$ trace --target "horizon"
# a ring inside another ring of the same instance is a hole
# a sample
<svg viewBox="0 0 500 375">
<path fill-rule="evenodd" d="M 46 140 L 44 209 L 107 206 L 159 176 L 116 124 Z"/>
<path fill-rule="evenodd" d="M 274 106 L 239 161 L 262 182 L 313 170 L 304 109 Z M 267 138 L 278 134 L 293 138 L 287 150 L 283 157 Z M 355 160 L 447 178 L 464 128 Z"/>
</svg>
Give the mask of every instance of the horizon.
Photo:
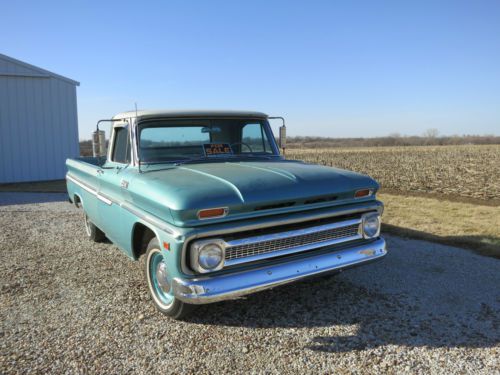
<svg viewBox="0 0 500 375">
<path fill-rule="evenodd" d="M 31 1 L 22 4 L 10 2 L 4 5 L 6 17 L 0 26 L 1 53 L 78 81 L 79 139 L 89 139 L 98 119 L 111 117 L 137 104 L 139 108 L 203 108 L 254 109 L 286 118 L 289 135 L 338 138 L 368 138 L 385 137 L 395 133 L 421 135 L 429 129 L 437 129 L 440 135 L 463 134 L 500 136 L 500 3 L 496 1 L 469 2 L 448 0 L 441 2 L 402 3 L 387 1 L 380 3 L 364 1 L 353 4 L 268 2 L 236 3 L 224 1 L 151 3 L 141 8 L 130 2 L 117 2 L 74 4 L 58 1 L 48 4 Z"/>
<path fill-rule="evenodd" d="M 292 135 L 288 134 L 286 139 L 307 138 L 326 140 L 343 140 L 341 139 L 350 140 L 365 140 L 393 138 L 398 139 L 412 138 L 431 139 L 437 139 L 460 138 L 466 139 L 467 138 L 476 138 L 483 139 L 491 138 L 500 139 L 500 135 L 490 134 L 453 134 L 449 135 L 443 134 L 438 134 L 434 136 L 431 136 L 423 134 L 418 135 L 402 134 L 392 134 L 376 136 L 358 137 L 347 136 L 345 137 L 318 136 L 314 135 Z M 90 134 L 88 138 L 80 138 L 78 142 L 89 142 L 93 140 Z M 106 131 L 106 139 L 109 140 L 109 131 Z M 273 133 L 276 139 L 278 133 L 273 130 Z M 288 126 L 287 128 L 287 134 L 288 132 Z"/>
</svg>

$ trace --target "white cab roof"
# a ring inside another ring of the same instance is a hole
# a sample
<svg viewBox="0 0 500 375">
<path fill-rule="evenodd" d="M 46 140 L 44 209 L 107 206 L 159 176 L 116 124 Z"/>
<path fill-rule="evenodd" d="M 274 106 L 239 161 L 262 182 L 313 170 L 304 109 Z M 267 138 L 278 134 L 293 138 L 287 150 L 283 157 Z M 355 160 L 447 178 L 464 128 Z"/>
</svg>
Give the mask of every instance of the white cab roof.
<svg viewBox="0 0 500 375">
<path fill-rule="evenodd" d="M 129 111 L 120 113 L 113 117 L 115 119 L 136 118 L 140 119 L 163 118 L 180 118 L 203 117 L 243 117 L 266 118 L 269 116 L 262 112 L 238 110 L 139 110 L 137 111 Z"/>
</svg>

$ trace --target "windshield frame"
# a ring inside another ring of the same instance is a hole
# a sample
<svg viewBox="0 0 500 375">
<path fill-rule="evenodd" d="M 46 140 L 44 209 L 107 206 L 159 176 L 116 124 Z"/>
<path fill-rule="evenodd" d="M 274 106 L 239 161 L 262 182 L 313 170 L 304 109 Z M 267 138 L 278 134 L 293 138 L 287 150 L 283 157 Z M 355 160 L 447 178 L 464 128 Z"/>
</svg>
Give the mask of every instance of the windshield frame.
<svg viewBox="0 0 500 375">
<path fill-rule="evenodd" d="M 268 120 L 262 117 L 222 117 L 214 116 L 204 117 L 165 117 L 145 119 L 137 122 L 135 131 L 137 159 L 138 164 L 142 165 L 159 164 L 174 164 L 198 160 L 206 162 L 209 161 L 217 162 L 230 160 L 247 159 L 259 159 L 260 156 L 262 159 L 267 160 L 274 158 L 281 158 L 280 151 Z M 140 143 L 141 133 L 143 129 L 156 126 L 146 126 L 150 123 L 165 123 L 186 120 L 197 120 L 201 121 L 206 120 L 240 120 L 257 121 L 260 123 L 270 145 L 272 153 L 256 152 L 241 154 L 222 155 L 215 157 L 210 157 L 204 156 L 193 158 L 186 157 L 186 158 L 177 160 L 159 161 L 142 161 L 140 153 L 141 152 Z"/>
</svg>

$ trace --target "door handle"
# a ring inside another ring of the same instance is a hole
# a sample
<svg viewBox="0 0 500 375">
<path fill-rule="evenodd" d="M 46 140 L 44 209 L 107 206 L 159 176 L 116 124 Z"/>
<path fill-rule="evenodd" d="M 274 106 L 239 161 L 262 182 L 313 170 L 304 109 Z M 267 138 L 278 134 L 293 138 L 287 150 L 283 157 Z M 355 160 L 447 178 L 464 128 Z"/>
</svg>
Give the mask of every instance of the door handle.
<svg viewBox="0 0 500 375">
<path fill-rule="evenodd" d="M 101 169 L 98 169 L 97 172 L 98 175 L 101 175 L 105 172 Z"/>
</svg>

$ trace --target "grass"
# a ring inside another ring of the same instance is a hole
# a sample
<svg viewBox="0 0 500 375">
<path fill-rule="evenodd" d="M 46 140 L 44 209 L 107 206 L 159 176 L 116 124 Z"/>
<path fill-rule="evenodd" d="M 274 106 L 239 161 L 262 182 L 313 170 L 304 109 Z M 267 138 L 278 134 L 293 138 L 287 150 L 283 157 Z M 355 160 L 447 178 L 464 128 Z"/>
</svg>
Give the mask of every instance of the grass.
<svg viewBox="0 0 500 375">
<path fill-rule="evenodd" d="M 389 194 L 382 194 L 378 196 L 385 204 L 386 209 L 383 217 L 384 225 L 384 231 L 406 237 L 428 240 L 470 249 L 483 255 L 491 256 L 500 259 L 500 207 L 494 206 L 480 205 L 434 198 L 429 198 Z"/>
</svg>

